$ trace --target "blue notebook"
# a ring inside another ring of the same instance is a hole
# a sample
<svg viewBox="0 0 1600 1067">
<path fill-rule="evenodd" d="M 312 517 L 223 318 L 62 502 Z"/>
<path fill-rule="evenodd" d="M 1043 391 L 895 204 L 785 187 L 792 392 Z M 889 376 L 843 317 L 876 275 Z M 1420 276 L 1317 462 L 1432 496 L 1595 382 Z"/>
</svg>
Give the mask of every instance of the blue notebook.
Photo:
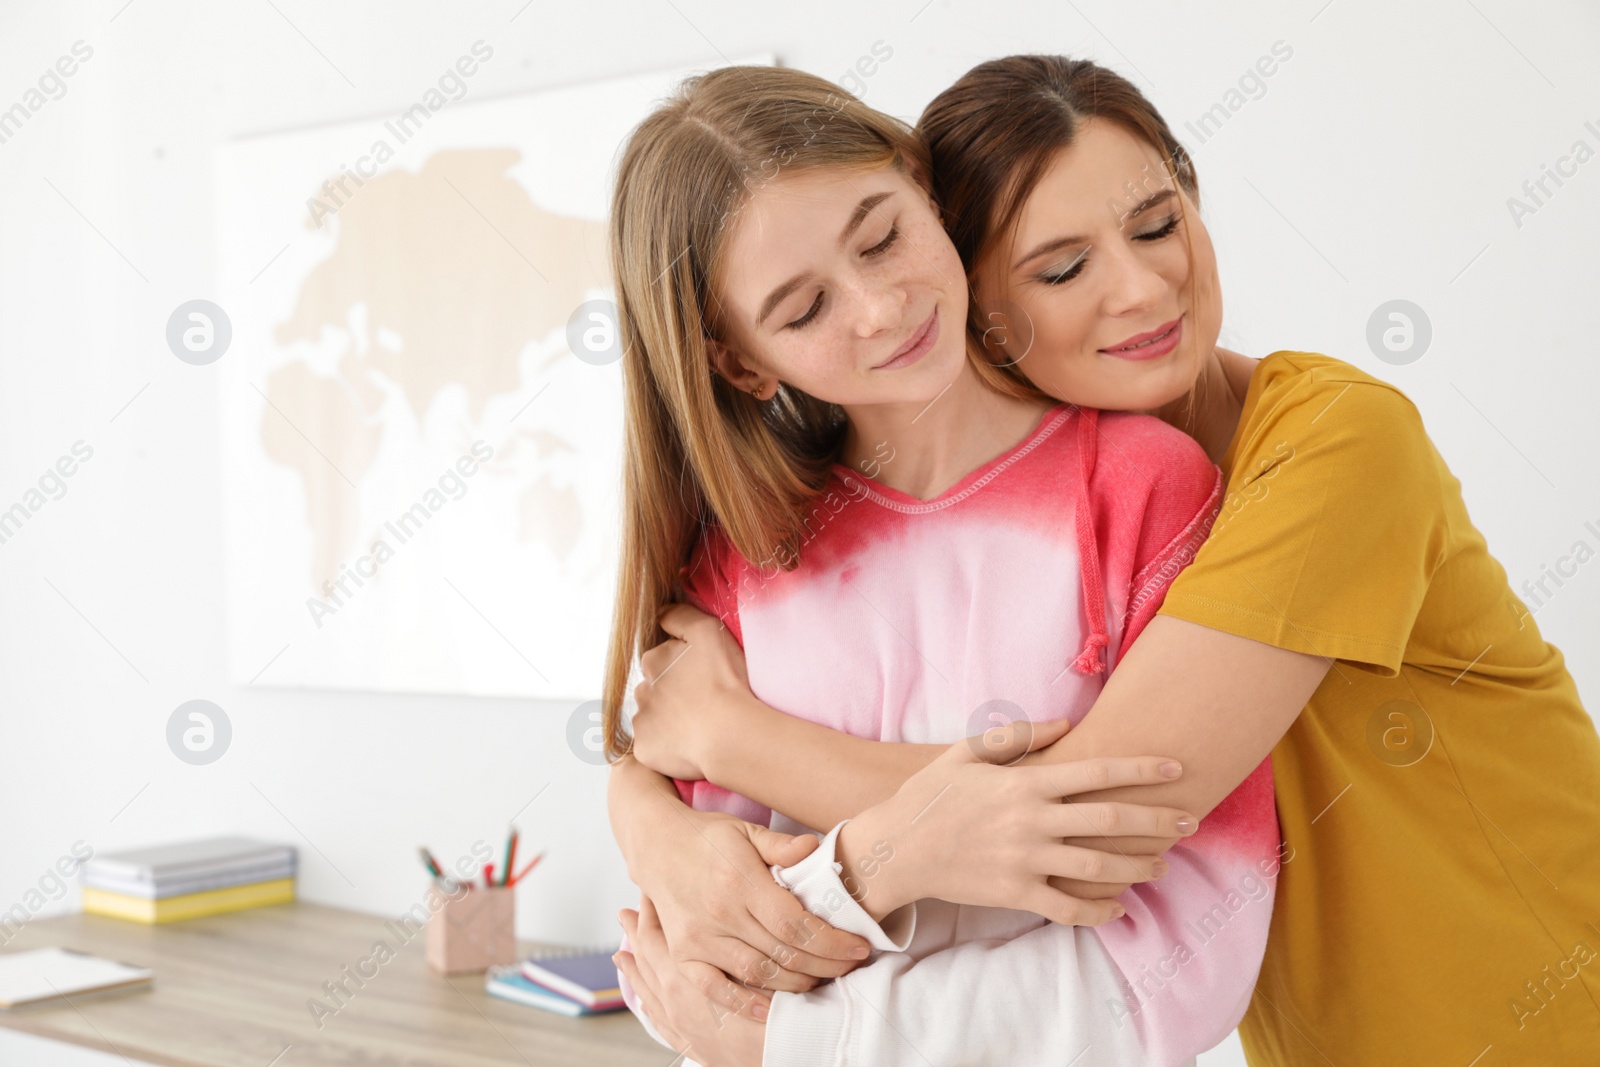
<svg viewBox="0 0 1600 1067">
<path fill-rule="evenodd" d="M 485 989 L 489 995 L 563 1015 L 573 1017 L 620 1010 L 622 1005 L 593 1008 L 561 995 L 534 982 L 522 974 L 518 966 L 491 967 L 487 973 Z"/>
</svg>

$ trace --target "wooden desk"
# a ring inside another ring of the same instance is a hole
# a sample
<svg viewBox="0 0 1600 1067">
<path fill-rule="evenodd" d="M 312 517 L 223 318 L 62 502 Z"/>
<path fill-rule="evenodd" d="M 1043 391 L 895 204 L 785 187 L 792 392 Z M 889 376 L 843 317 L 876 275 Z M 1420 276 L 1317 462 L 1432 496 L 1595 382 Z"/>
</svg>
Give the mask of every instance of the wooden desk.
<svg viewBox="0 0 1600 1067">
<path fill-rule="evenodd" d="M 485 995 L 482 975 L 440 976 L 427 969 L 421 932 L 402 946 L 382 916 L 300 902 L 156 927 L 85 914 L 32 921 L 5 947 L 8 952 L 51 946 L 67 947 L 154 969 L 154 987 L 144 992 L 72 999 L 72 1003 L 0 1012 L 0 1026 L 171 1067 L 310 1067 L 314 1065 L 424 1067 L 509 1067 L 513 1065 L 608 1065 L 666 1067 L 675 1056 L 650 1038 L 629 1012 L 573 1020 Z M 380 938 L 398 951 L 348 997 L 338 1013 L 317 1021 L 307 1003 L 314 998 L 335 1007 L 322 986 L 371 954 Z"/>
</svg>

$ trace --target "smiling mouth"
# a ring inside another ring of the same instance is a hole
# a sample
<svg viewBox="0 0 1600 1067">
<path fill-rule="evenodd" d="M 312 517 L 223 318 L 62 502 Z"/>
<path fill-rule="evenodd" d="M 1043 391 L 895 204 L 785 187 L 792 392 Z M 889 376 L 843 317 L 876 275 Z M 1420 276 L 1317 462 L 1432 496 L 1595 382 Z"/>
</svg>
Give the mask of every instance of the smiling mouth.
<svg viewBox="0 0 1600 1067">
<path fill-rule="evenodd" d="M 1181 323 L 1181 315 L 1158 332 L 1145 336 L 1142 340 L 1100 350 L 1106 352 L 1135 352 L 1141 349 L 1150 347 L 1165 341 Z"/>
<path fill-rule="evenodd" d="M 913 337 L 909 339 L 894 356 L 872 369 L 892 369 L 913 362 L 924 354 L 938 330 L 938 310 L 937 305 Z"/>
</svg>

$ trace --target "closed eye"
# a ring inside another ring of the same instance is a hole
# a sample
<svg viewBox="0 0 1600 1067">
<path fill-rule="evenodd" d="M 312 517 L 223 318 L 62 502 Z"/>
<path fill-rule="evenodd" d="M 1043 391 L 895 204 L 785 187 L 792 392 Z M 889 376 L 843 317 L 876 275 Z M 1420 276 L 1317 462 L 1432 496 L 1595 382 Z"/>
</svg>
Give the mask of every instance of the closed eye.
<svg viewBox="0 0 1600 1067">
<path fill-rule="evenodd" d="M 1087 265 L 1090 249 L 1086 249 L 1063 268 L 1040 275 L 1039 280 L 1048 285 L 1060 285 L 1078 276 Z M 1135 240 L 1150 242 L 1161 240 L 1171 235 L 1176 231 L 1179 221 L 1179 216 L 1175 213 L 1156 229 L 1133 235 Z"/>
<path fill-rule="evenodd" d="M 862 255 L 868 257 L 874 257 L 884 253 L 896 242 L 899 236 L 898 227 L 892 226 L 884 239 L 877 244 L 863 251 Z"/>
<path fill-rule="evenodd" d="M 1040 275 L 1039 280 L 1049 285 L 1060 285 L 1078 276 L 1087 264 L 1090 249 L 1085 248 L 1077 257 L 1063 268 Z"/>
<path fill-rule="evenodd" d="M 1134 239 L 1144 241 L 1155 241 L 1170 235 L 1176 230 L 1178 223 L 1178 217 L 1175 213 L 1156 229 L 1135 235 Z"/>
<path fill-rule="evenodd" d="M 819 291 L 808 311 L 800 318 L 786 324 L 784 328 L 795 329 L 803 328 L 815 319 L 820 311 L 823 294 Z"/>
<path fill-rule="evenodd" d="M 888 251 L 899 240 L 900 232 L 896 226 L 892 226 L 884 239 L 861 253 L 865 257 L 877 257 Z M 824 295 L 819 291 L 808 311 L 801 317 L 786 324 L 784 328 L 800 329 L 812 322 L 820 312 Z"/>
</svg>

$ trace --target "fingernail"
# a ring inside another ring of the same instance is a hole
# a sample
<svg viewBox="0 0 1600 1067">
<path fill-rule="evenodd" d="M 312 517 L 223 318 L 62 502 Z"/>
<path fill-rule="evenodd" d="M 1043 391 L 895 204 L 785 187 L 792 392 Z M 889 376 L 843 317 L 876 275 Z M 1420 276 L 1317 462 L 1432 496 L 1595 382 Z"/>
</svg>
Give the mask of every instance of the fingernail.
<svg viewBox="0 0 1600 1067">
<path fill-rule="evenodd" d="M 765 1020 L 768 1014 L 768 1006 L 763 1002 L 758 1002 L 753 1007 L 752 1012 L 755 1017 L 760 1020 Z"/>
<path fill-rule="evenodd" d="M 1125 914 L 1125 910 L 1123 906 L 1119 904 L 1114 904 L 1112 910 L 1112 919 L 1117 919 L 1123 917 Z"/>
<path fill-rule="evenodd" d="M 1185 817 L 1177 821 L 1176 826 L 1180 833 L 1185 834 L 1191 833 L 1197 828 L 1197 824 L 1193 818 Z"/>
<path fill-rule="evenodd" d="M 1158 859 L 1153 865 L 1153 872 L 1154 878 L 1159 879 L 1169 871 L 1169 865 L 1166 861 Z"/>
<path fill-rule="evenodd" d="M 1160 764 L 1158 769 L 1162 775 L 1168 778 L 1175 778 L 1181 775 L 1182 771 L 1182 765 L 1175 761 L 1167 761 Z"/>
<path fill-rule="evenodd" d="M 870 948 L 865 946 L 860 946 L 851 950 L 851 957 L 858 959 L 866 959 L 870 954 Z"/>
</svg>

